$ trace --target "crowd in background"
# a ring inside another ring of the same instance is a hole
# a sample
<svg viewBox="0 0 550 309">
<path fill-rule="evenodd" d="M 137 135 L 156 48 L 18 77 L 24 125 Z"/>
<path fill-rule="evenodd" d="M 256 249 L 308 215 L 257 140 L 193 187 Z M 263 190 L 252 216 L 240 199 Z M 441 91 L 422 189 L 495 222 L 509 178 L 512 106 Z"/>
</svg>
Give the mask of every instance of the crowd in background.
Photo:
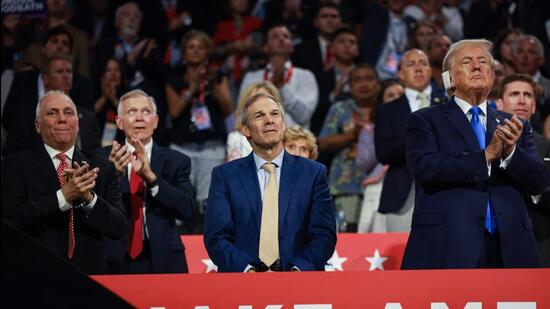
<svg viewBox="0 0 550 309">
<path fill-rule="evenodd" d="M 198 216 L 193 226 L 182 226 L 183 233 L 202 233 L 202 218 L 208 195 L 211 170 L 224 162 L 248 155 L 251 149 L 240 132 L 239 96 L 248 97 L 253 91 L 247 86 L 269 81 L 273 95 L 282 98 L 287 126 L 296 125 L 290 129 L 288 140 L 297 140 L 291 136 L 304 137 L 306 156 L 324 163 L 329 170 L 329 185 L 337 207 L 340 232 L 358 232 L 387 231 L 385 218 L 377 212 L 384 177 L 390 167 L 375 149 L 377 111 L 382 104 L 398 100 L 409 86 L 400 66 L 408 51 L 415 48 L 427 56 L 425 66 L 431 70 L 430 92 L 442 94 L 442 103 L 448 98 L 442 76 L 442 63 L 447 50 L 452 43 L 467 38 L 485 38 L 493 42 L 496 81 L 490 99 L 497 100 L 498 81 L 513 73 L 530 75 L 545 91 L 537 97 L 537 109 L 531 120 L 533 128 L 550 139 L 550 60 L 550 7 L 546 1 L 460 0 L 317 1 L 313 0 L 195 0 L 119 1 L 95 0 L 44 0 L 45 13 L 37 16 L 2 14 L 2 155 L 6 156 L 41 142 L 34 128 L 36 102 L 48 90 L 61 90 L 68 93 L 77 106 L 80 128 L 77 144 L 80 149 L 92 150 L 124 141 L 124 135 L 116 126 L 118 97 L 130 90 L 142 89 L 156 100 L 159 121 L 154 137 L 154 142 L 186 154 L 191 160 L 191 175 Z M 294 150 L 300 150 L 300 145 L 293 143 Z"/>
</svg>

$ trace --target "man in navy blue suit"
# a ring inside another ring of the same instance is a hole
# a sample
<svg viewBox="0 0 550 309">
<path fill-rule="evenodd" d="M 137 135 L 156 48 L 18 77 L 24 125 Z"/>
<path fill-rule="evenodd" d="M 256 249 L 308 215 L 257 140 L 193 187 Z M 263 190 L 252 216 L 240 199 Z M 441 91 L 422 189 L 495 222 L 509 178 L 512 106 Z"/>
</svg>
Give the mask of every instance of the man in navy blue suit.
<svg viewBox="0 0 550 309">
<path fill-rule="evenodd" d="M 444 59 L 443 72 L 449 71 L 452 98 L 449 103 L 419 110 L 408 118 L 406 145 L 407 162 L 413 174 L 416 188 L 416 198 L 411 230 L 402 265 L 402 269 L 535 267 L 539 266 L 532 227 L 523 198 L 525 194 L 536 195 L 543 191 L 549 182 L 549 177 L 533 143 L 531 126 L 517 117 L 487 107 L 487 96 L 494 82 L 493 61 L 490 50 L 492 44 L 485 40 L 463 40 L 452 45 Z"/>
<path fill-rule="evenodd" d="M 216 167 L 213 171 L 206 211 L 204 243 L 211 259 L 217 265 L 220 272 L 281 271 L 297 271 L 322 270 L 334 251 L 336 241 L 334 204 L 328 188 L 325 166 L 313 161 L 284 152 L 283 141 L 285 126 L 283 121 L 284 113 L 281 102 L 267 94 L 255 94 L 245 103 L 242 115 L 242 132 L 252 144 L 253 152 L 249 156 Z"/>
<path fill-rule="evenodd" d="M 193 217 L 193 190 L 189 179 L 190 167 L 190 159 L 183 154 L 158 145 L 151 139 L 158 122 L 157 109 L 153 98 L 141 90 L 133 90 L 122 96 L 119 101 L 116 123 L 119 129 L 125 131 L 126 143 L 122 146 L 115 141 L 112 147 L 102 148 L 102 154 L 114 163 L 119 175 L 121 192 L 130 228 L 130 235 L 123 241 L 106 241 L 106 249 L 112 273 L 187 273 L 187 266 L 184 249 L 175 221 L 177 217 L 185 222 Z"/>
<path fill-rule="evenodd" d="M 389 169 L 384 179 L 380 201 L 379 212 L 386 214 L 386 228 L 388 232 L 400 232 L 409 231 L 414 203 L 414 188 L 412 176 L 408 168 L 405 157 L 406 120 L 411 113 L 421 108 L 445 102 L 445 94 L 434 89 L 430 86 L 431 68 L 427 55 L 419 49 L 411 49 L 406 52 L 399 65 L 399 77 L 405 84 L 405 94 L 393 101 L 380 106 L 375 119 L 375 146 L 376 156 L 379 162 L 389 165 Z"/>
</svg>

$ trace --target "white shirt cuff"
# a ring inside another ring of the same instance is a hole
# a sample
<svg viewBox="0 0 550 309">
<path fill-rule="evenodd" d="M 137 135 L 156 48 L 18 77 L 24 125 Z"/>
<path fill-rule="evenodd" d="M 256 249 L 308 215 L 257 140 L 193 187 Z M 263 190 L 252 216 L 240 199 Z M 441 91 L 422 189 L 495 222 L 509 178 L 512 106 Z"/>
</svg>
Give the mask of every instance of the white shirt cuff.
<svg viewBox="0 0 550 309">
<path fill-rule="evenodd" d="M 61 189 L 60 189 L 56 192 L 59 208 L 62 212 L 64 212 L 72 208 L 72 205 L 69 204 L 64 197 L 64 196 Z"/>
<path fill-rule="evenodd" d="M 96 203 L 98 198 L 97 194 L 94 193 L 93 196 L 92 201 L 88 204 L 83 206 L 83 209 L 88 213 L 93 209 Z"/>
<path fill-rule="evenodd" d="M 159 189 L 159 185 L 158 184 L 150 188 L 151 195 L 154 197 L 158 194 Z"/>
<path fill-rule="evenodd" d="M 246 268 L 245 268 L 243 272 L 245 273 L 249 271 L 251 269 L 255 269 L 252 265 L 248 264 Z"/>
<path fill-rule="evenodd" d="M 501 158 L 501 161 L 499 167 L 502 169 L 506 169 L 510 163 L 512 157 L 515 152 L 516 147 L 514 144 L 514 147 L 510 154 L 503 160 Z"/>
</svg>

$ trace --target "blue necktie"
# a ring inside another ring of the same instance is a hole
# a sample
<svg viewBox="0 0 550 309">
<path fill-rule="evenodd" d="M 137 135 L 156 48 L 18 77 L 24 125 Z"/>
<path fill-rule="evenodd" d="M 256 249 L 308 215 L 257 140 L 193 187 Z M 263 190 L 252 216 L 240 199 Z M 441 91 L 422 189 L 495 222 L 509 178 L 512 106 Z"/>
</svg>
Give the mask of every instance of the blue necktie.
<svg viewBox="0 0 550 309">
<path fill-rule="evenodd" d="M 485 145 L 486 139 L 485 135 L 486 133 L 485 129 L 480 120 L 479 115 L 483 113 L 478 106 L 474 106 L 469 111 L 472 116 L 471 121 L 471 125 L 479 143 L 480 149 L 485 149 Z M 495 233 L 497 229 L 496 219 L 492 205 L 491 199 L 489 197 L 486 213 L 484 225 L 485 229 L 491 234 Z"/>
</svg>

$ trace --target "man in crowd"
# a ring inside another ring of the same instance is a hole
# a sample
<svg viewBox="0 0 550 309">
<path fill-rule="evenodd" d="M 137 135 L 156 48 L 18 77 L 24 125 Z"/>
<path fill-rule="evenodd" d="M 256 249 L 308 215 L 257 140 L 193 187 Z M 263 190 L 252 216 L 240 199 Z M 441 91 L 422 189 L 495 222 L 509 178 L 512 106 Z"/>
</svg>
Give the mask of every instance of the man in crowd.
<svg viewBox="0 0 550 309">
<path fill-rule="evenodd" d="M 291 34 L 288 28 L 283 24 L 276 24 L 267 30 L 267 40 L 263 50 L 268 54 L 269 60 L 266 68 L 259 70 L 250 72 L 246 74 L 241 85 L 241 93 L 253 82 L 258 82 L 264 80 L 269 80 L 279 89 L 285 113 L 285 121 L 287 125 L 299 125 L 306 128 L 309 128 L 311 117 L 317 105 L 318 97 L 318 87 L 314 75 L 310 71 L 293 66 L 290 60 L 293 50 Z"/>
<path fill-rule="evenodd" d="M 329 191 L 326 178 L 326 167 L 316 162 L 284 152 L 283 137 L 285 128 L 283 104 L 275 98 L 264 93 L 259 93 L 249 98 L 244 106 L 242 114 L 242 132 L 252 144 L 253 152 L 248 156 L 214 168 L 206 210 L 204 243 L 210 257 L 221 272 L 278 271 L 292 271 L 324 270 L 324 266 L 334 251 L 336 239 L 334 206 Z"/>
<path fill-rule="evenodd" d="M 406 247 L 402 265 L 402 269 L 535 267 L 539 266 L 534 239 L 524 200 L 526 194 L 537 195 L 549 185 L 549 175 L 538 155 L 532 139 L 532 129 L 529 123 L 487 107 L 487 96 L 491 89 L 494 79 L 491 43 L 486 40 L 465 40 L 452 44 L 443 62 L 443 71 L 449 71 L 452 96 L 450 103 L 416 111 L 408 118 L 406 148 L 407 161 L 414 176 L 416 193 L 411 233 Z"/>
<path fill-rule="evenodd" d="M 513 74 L 503 79 L 499 86 L 499 98 L 497 102 L 498 109 L 508 113 L 516 115 L 524 120 L 528 120 L 535 113 L 536 107 L 536 103 L 535 99 L 542 89 L 530 76 L 523 74 Z M 540 262 L 542 267 L 550 267 L 550 188 L 547 187 L 541 195 L 535 196 L 526 196 L 526 202 L 528 206 L 528 211 L 532 221 Z M 550 170 L 550 141 L 538 132 L 533 131 L 533 140 L 539 154 L 540 159 L 543 160 L 547 170 Z"/>
<path fill-rule="evenodd" d="M 123 146 L 114 141 L 113 146 L 102 149 L 103 156 L 113 162 L 119 175 L 121 191 L 130 229 L 129 239 L 107 242 L 110 266 L 113 272 L 128 273 L 187 273 L 187 266 L 184 249 L 175 222 L 176 218 L 186 221 L 193 217 L 193 192 L 189 178 L 190 168 L 190 159 L 182 153 L 157 145 L 152 137 L 158 122 L 157 109 L 153 98 L 140 90 L 133 90 L 122 96 L 118 102 L 117 128 L 125 132 L 126 142 Z"/>
<path fill-rule="evenodd" d="M 7 132 L 6 143 L 2 150 L 5 155 L 16 150 L 32 148 L 32 145 L 41 144 L 40 140 L 34 128 L 36 102 L 48 90 L 64 90 L 76 103 L 80 114 L 88 114 L 93 113 L 93 103 L 92 86 L 88 79 L 73 71 L 72 60 L 68 58 L 73 46 L 73 40 L 69 33 L 62 26 L 49 29 L 46 33 L 42 50 L 44 59 L 42 70 L 36 69 L 21 72 L 16 74 L 8 95 L 2 116 L 2 125 Z M 89 126 L 81 124 L 81 130 Z M 82 112 L 86 108 L 90 113 Z M 63 57 L 67 60 L 59 60 Z"/>
<path fill-rule="evenodd" d="M 331 2 L 321 2 L 318 7 L 316 16 L 314 20 L 314 25 L 318 32 L 317 36 L 305 40 L 297 46 L 292 58 L 294 64 L 311 71 L 316 75 L 331 68 L 334 62 L 334 54 L 330 47 L 330 43 L 334 32 L 341 26 L 342 21 L 338 5 Z"/>
<path fill-rule="evenodd" d="M 87 274 L 98 274 L 107 272 L 107 264 L 103 247 L 103 241 L 105 237 L 120 239 L 126 235 L 128 228 L 120 196 L 116 171 L 111 163 L 93 155 L 81 152 L 74 147 L 79 127 L 76 107 L 70 98 L 61 91 L 49 91 L 39 100 L 36 109 L 35 129 L 41 136 L 43 143 L 32 150 L 25 150 L 9 156 L 2 161 L 2 216 L 27 233 L 48 249 Z"/>
<path fill-rule="evenodd" d="M 405 94 L 396 100 L 380 106 L 375 121 L 375 145 L 376 157 L 380 163 L 390 165 L 384 180 L 380 200 L 379 212 L 386 214 L 387 232 L 409 231 L 415 198 L 415 187 L 405 156 L 406 120 L 411 113 L 426 107 L 444 102 L 444 94 L 436 92 L 430 85 L 431 69 L 428 58 L 424 52 L 418 49 L 412 49 L 406 52 L 400 64 L 398 76 L 405 83 Z"/>
</svg>

